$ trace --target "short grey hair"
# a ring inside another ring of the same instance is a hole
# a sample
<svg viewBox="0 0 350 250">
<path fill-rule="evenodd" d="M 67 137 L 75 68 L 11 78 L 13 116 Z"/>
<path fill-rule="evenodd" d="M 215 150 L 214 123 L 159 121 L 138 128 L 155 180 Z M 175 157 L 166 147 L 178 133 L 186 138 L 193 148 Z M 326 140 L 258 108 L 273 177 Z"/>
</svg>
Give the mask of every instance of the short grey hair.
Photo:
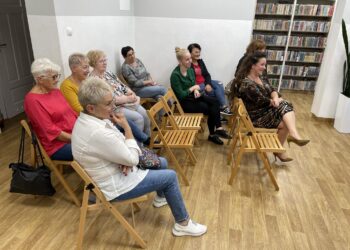
<svg viewBox="0 0 350 250">
<path fill-rule="evenodd" d="M 31 72 L 35 79 L 38 77 L 42 76 L 46 76 L 49 72 L 59 73 L 61 71 L 61 67 L 53 62 L 47 58 L 39 58 L 35 60 L 34 61 L 31 66 Z"/>
<path fill-rule="evenodd" d="M 89 60 L 87 56 L 81 53 L 74 53 L 70 55 L 68 61 L 70 69 L 71 69 L 75 66 L 80 66 L 83 61 L 87 61 Z"/>
<path fill-rule="evenodd" d="M 85 112 L 88 104 L 96 105 L 100 103 L 107 94 L 112 92 L 110 85 L 102 79 L 97 77 L 88 77 L 87 79 L 82 82 L 82 84 L 79 89 L 78 96 L 79 101 Z"/>
</svg>

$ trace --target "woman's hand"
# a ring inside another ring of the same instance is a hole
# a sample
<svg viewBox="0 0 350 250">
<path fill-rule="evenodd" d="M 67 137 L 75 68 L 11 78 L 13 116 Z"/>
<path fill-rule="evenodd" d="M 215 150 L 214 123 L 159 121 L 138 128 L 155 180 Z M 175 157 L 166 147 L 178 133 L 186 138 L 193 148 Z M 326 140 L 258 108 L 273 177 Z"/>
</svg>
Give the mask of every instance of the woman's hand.
<svg viewBox="0 0 350 250">
<path fill-rule="evenodd" d="M 129 171 L 133 172 L 133 167 L 122 165 L 120 167 L 121 171 L 124 176 L 127 176 Z"/>
<path fill-rule="evenodd" d="M 271 99 L 271 105 L 276 108 L 279 106 L 281 101 L 283 101 L 283 99 L 278 97 L 276 98 Z"/>
<path fill-rule="evenodd" d="M 205 87 L 205 91 L 207 92 L 211 92 L 213 89 L 211 85 L 209 84 L 208 83 Z"/>
<path fill-rule="evenodd" d="M 199 98 L 201 95 L 199 91 L 200 90 L 195 89 L 197 90 L 194 90 L 194 96 L 195 98 Z"/>
<path fill-rule="evenodd" d="M 146 80 L 145 82 L 144 80 L 144 85 L 147 86 L 153 86 L 158 85 L 158 83 L 152 80 Z"/>
<path fill-rule="evenodd" d="M 134 94 L 129 95 L 127 96 L 128 100 L 128 103 L 133 103 L 137 101 L 137 96 Z"/>
<path fill-rule="evenodd" d="M 199 92 L 200 88 L 199 85 L 195 85 L 189 88 L 190 93 L 191 92 L 195 92 L 193 91 L 198 90 Z"/>
<path fill-rule="evenodd" d="M 125 117 L 123 113 L 112 113 L 110 116 L 111 120 L 114 124 L 118 124 L 120 126 L 125 130 L 130 129 L 128 122 Z"/>
</svg>

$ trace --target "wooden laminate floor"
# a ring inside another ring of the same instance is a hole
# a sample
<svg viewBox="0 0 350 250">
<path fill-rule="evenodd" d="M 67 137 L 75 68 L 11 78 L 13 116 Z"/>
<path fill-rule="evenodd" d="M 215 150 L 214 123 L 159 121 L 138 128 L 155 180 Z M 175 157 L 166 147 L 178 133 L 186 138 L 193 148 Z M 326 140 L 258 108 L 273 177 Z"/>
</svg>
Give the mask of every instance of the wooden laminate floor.
<svg viewBox="0 0 350 250">
<path fill-rule="evenodd" d="M 142 210 L 136 214 L 136 228 L 148 244 L 148 249 L 286 249 L 350 249 L 350 135 L 340 134 L 333 127 L 331 122 L 314 118 L 309 111 L 311 106 L 313 96 L 309 94 L 285 93 L 286 98 L 293 102 L 296 112 L 300 133 L 311 140 L 310 144 L 302 148 L 292 145 L 287 151 L 295 160 L 287 165 L 274 167 L 274 171 L 281 190 L 276 193 L 261 163 L 254 154 L 246 155 L 243 159 L 242 166 L 232 187 L 227 184 L 230 169 L 226 162 L 227 146 L 221 147 L 208 142 L 205 135 L 201 136 L 200 145 L 194 149 L 199 161 L 195 167 L 188 167 L 187 172 L 191 183 L 190 187 L 180 186 L 189 212 L 194 220 L 208 225 L 208 232 L 204 236 L 196 238 L 187 237 L 177 238 L 172 236 L 173 218 L 168 207 L 156 209 L 152 207 L 151 200 L 141 204 Z M 8 193 L 11 175 L 8 164 L 16 161 L 20 130 L 18 120 L 22 117 L 17 117 L 7 123 L 7 128 L 0 137 L 0 249 L 74 249 L 79 218 L 79 208 L 73 205 L 61 185 L 56 185 L 57 193 L 52 197 L 37 197 Z M 88 216 L 84 245 L 84 249 L 128 249 L 137 247 L 133 241 L 107 211 L 91 212 Z M 82 189 L 80 179 L 71 171 L 68 180 L 75 187 L 80 197 Z M 130 219 L 129 206 L 119 208 L 125 216 Z"/>
</svg>

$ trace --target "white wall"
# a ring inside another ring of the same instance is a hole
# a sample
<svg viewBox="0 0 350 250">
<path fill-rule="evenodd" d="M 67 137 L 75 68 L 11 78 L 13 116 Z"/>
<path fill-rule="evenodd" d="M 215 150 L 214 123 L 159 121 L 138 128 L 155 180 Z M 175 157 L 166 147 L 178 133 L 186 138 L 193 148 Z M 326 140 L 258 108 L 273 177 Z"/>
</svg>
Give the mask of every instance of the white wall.
<svg viewBox="0 0 350 250">
<path fill-rule="evenodd" d="M 68 65 L 68 59 L 69 55 L 75 52 L 87 53 L 90 49 L 99 49 L 104 51 L 108 58 L 108 68 L 114 72 L 115 72 L 119 69 L 122 62 L 120 62 L 120 50 L 122 46 L 129 45 L 134 46 L 135 42 L 134 33 L 134 18 L 129 16 L 57 16 L 58 33 L 61 52 L 65 75 L 68 76 L 70 72 Z M 67 26 L 72 29 L 72 36 L 67 36 L 66 31 Z"/>
<path fill-rule="evenodd" d="M 135 22 L 135 26 L 136 56 L 142 60 L 156 81 L 160 82 L 168 86 L 171 73 L 177 63 L 175 56 L 175 46 L 186 48 L 191 43 L 196 42 L 200 44 L 202 48 L 202 56 L 213 79 L 218 79 L 226 83 L 233 78 L 234 72 L 239 59 L 244 53 L 246 47 L 250 40 L 252 29 L 252 21 L 242 20 L 195 19 L 185 18 L 144 17 L 143 17 L 136 17 Z"/>
<path fill-rule="evenodd" d="M 39 58 L 46 57 L 62 67 L 63 65 L 57 27 L 57 21 L 55 16 L 35 15 L 28 15 L 28 21 L 33 50 L 34 58 Z"/>
<path fill-rule="evenodd" d="M 320 74 L 317 83 L 313 102 L 311 112 L 318 117 L 329 118 L 334 118 L 335 116 L 336 107 L 339 94 L 342 90 L 343 72 L 343 65 L 345 58 L 345 52 L 341 29 L 341 22 L 343 15 L 347 23 L 348 36 L 350 33 L 349 17 L 350 9 L 350 1 L 342 0 L 338 0 L 335 13 L 334 14 L 331 29 L 329 33 L 327 44 L 324 55 L 323 62 L 321 66 Z"/>
<path fill-rule="evenodd" d="M 133 12 L 133 0 L 130 1 L 130 10 L 120 10 L 120 0 L 100 0 L 98 4 L 95 0 L 74 0 L 74 2 L 67 0 L 25 0 L 32 43 L 34 58 L 46 57 L 63 67 L 63 77 L 69 76 L 70 72 L 68 65 L 68 58 L 71 53 L 78 52 L 86 53 L 91 49 L 101 49 L 107 54 L 109 61 L 108 65 L 109 69 L 115 72 L 120 65 L 120 50 L 122 46 L 129 45 L 135 46 L 135 26 Z M 66 32 L 67 27 L 72 28 L 72 36 L 68 36 Z"/>
</svg>

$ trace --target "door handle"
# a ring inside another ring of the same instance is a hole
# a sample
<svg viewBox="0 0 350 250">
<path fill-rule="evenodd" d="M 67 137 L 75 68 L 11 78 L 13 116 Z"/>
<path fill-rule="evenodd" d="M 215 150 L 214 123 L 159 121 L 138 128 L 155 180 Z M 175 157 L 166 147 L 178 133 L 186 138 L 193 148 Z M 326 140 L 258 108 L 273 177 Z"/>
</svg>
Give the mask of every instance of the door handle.
<svg viewBox="0 0 350 250">
<path fill-rule="evenodd" d="M 6 43 L 2 43 L 1 45 L 0 43 L 0 48 L 6 47 L 8 45 Z"/>
</svg>

